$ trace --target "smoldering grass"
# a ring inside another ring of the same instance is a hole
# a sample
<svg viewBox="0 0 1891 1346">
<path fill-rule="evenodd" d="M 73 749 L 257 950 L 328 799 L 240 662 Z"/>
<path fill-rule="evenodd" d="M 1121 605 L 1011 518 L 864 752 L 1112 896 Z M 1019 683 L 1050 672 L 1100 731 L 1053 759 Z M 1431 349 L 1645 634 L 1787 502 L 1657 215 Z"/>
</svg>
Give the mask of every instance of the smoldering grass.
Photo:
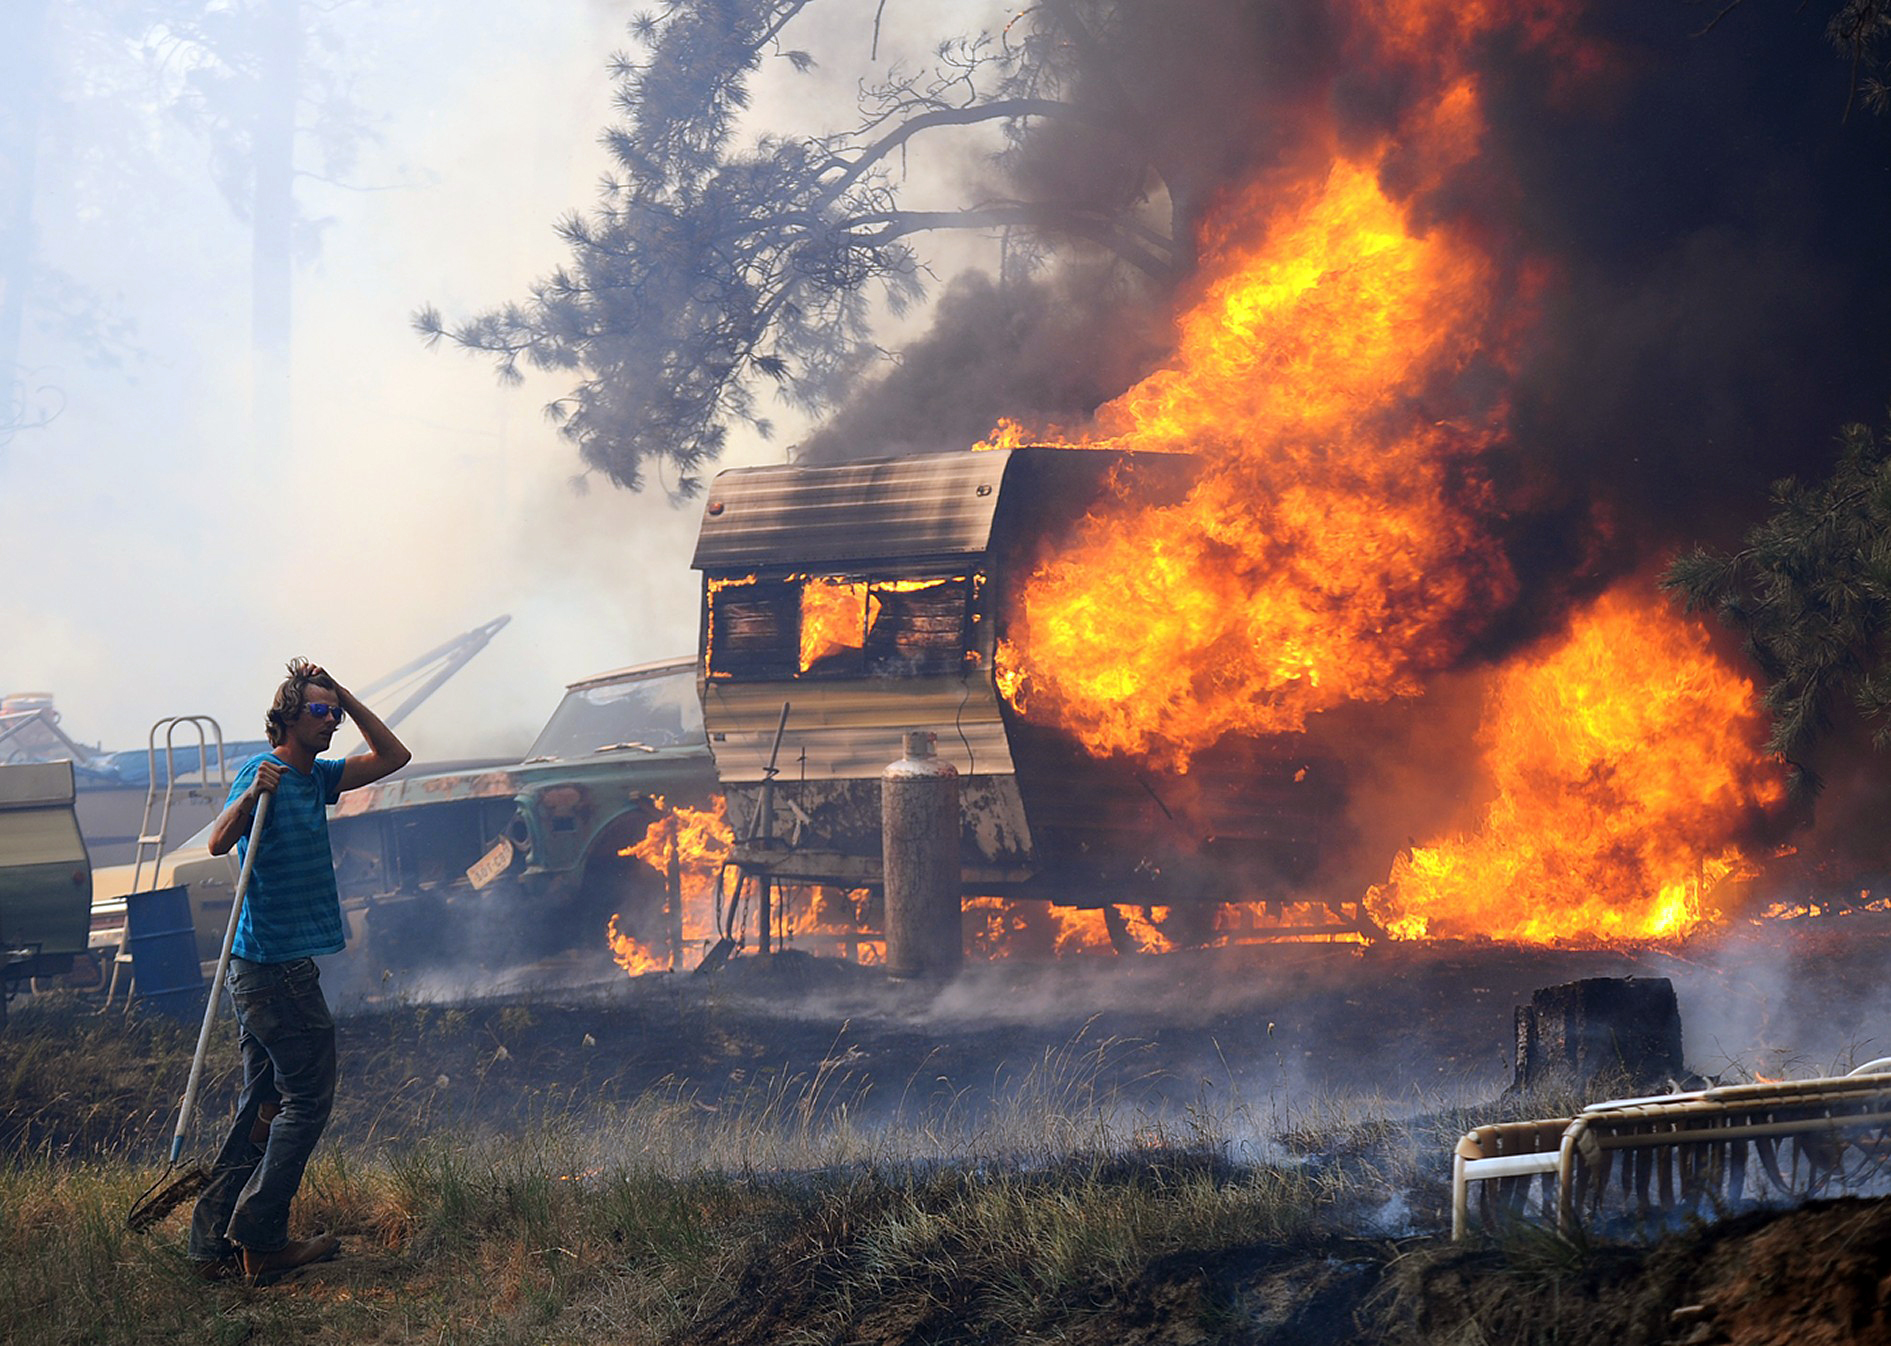
<svg viewBox="0 0 1891 1346">
<path fill-rule="evenodd" d="M 314 1166 L 297 1213 L 302 1228 L 335 1227 L 357 1241 L 320 1286 L 300 1289 L 293 1316 L 327 1338 L 350 1316 L 339 1292 L 377 1274 L 367 1250 L 385 1250 L 378 1276 L 418 1295 L 422 1318 L 487 1325 L 478 1338 L 447 1330 L 445 1338 L 621 1340 L 632 1326 L 681 1328 L 726 1310 L 734 1285 L 800 1277 L 809 1300 L 796 1310 L 806 1324 L 842 1323 L 889 1297 L 965 1301 L 999 1328 L 1020 1329 L 1067 1304 L 1088 1303 L 1162 1252 L 1299 1236 L 1314 1225 L 1323 1195 L 1318 1176 L 1263 1170 L 1233 1176 L 1096 1154 L 1037 1169 L 859 1166 L 815 1172 L 698 1170 L 677 1175 L 637 1160 L 595 1169 L 597 1138 L 552 1130 L 500 1141 L 419 1143 L 379 1164 L 331 1154 Z M 181 1272 L 182 1217 L 141 1238 L 124 1233 L 121 1214 L 136 1192 L 127 1166 L 66 1167 L 36 1162 L 5 1169 L 0 1185 L 10 1233 L 0 1242 L 0 1335 L 12 1339 L 138 1341 L 159 1339 L 144 1325 L 167 1322 L 172 1333 L 215 1311 L 217 1295 L 253 1296 L 248 1290 L 209 1291 Z M 131 1319 L 104 1308 L 111 1300 L 140 1306 Z"/>
<path fill-rule="evenodd" d="M 373 1027 L 355 1066 L 387 1087 L 355 1094 L 352 1116 L 325 1141 L 301 1191 L 294 1232 L 338 1231 L 349 1252 L 284 1295 L 200 1284 L 184 1257 L 186 1211 L 139 1237 L 124 1232 L 123 1216 L 144 1186 L 172 1104 L 162 1086 L 141 1083 L 142 1119 L 120 1119 L 126 1150 L 106 1155 L 104 1121 L 86 1123 L 87 1143 L 19 1150 L 0 1158 L 0 1339 L 114 1343 L 297 1335 L 314 1341 L 727 1339 L 758 1296 L 782 1299 L 778 1340 L 830 1340 L 892 1304 L 917 1324 L 946 1309 L 996 1338 L 1034 1336 L 1110 1303 L 1154 1261 L 1325 1238 L 1424 1175 L 1423 1146 L 1399 1130 L 1412 1101 L 1249 1100 L 1207 1089 L 1180 1105 L 1147 1044 L 1084 1033 L 970 1084 L 943 1078 L 930 1059 L 888 1088 L 842 1034 L 808 1071 L 760 1068 L 711 1092 L 678 1078 L 624 1097 L 586 1098 L 575 1084 L 545 1085 L 480 1126 L 444 1111 L 453 1089 L 427 1073 L 442 1050 L 439 1013 Z M 47 1085 L 93 1037 L 84 1024 L 47 1026 L 27 1105 L 54 1107 Z M 118 1067 L 181 1078 L 189 1047 L 158 1032 L 118 1057 Z M 507 1087 L 496 1073 L 478 1087 Z"/>
</svg>

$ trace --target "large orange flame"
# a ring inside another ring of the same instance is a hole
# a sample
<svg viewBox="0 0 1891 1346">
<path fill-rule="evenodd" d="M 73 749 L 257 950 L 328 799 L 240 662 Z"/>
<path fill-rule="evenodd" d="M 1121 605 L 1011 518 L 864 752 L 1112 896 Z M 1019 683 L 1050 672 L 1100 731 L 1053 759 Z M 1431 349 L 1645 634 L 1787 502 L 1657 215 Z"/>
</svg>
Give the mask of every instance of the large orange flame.
<svg viewBox="0 0 1891 1346">
<path fill-rule="evenodd" d="M 674 858 L 678 874 L 682 907 L 682 935 L 685 949 L 712 938 L 715 930 L 715 887 L 718 876 L 733 847 L 733 830 L 728 821 L 725 798 L 717 796 L 708 810 L 679 805 L 671 808 L 661 796 L 654 800 L 661 815 L 649 825 L 642 839 L 618 852 L 621 857 L 639 860 L 660 875 L 667 875 Z M 619 927 L 626 914 L 621 912 L 613 914 L 605 934 L 616 962 L 633 976 L 670 967 L 670 960 L 651 945 Z M 684 950 L 676 951 L 680 971 Z"/>
<path fill-rule="evenodd" d="M 1518 941 L 1588 943 L 1654 939 L 1684 934 L 1713 913 L 1714 885 L 1747 870 L 1748 862 L 1732 839 L 1784 793 L 1780 773 L 1759 751 L 1764 734 L 1750 684 L 1715 658 L 1699 625 L 1672 613 L 1653 594 L 1624 587 L 1595 602 L 1550 648 L 1511 661 L 1493 680 L 1478 744 L 1495 793 L 1475 828 L 1401 855 L 1389 882 L 1370 896 L 1368 906 L 1396 937 L 1479 935 Z"/>
<path fill-rule="evenodd" d="M 801 599 L 800 668 L 806 671 L 825 658 L 846 650 L 857 650 L 863 647 L 867 632 L 877 617 L 880 599 L 870 594 L 866 583 L 809 577 L 803 585 Z"/>
<path fill-rule="evenodd" d="M 1323 710 L 1418 696 L 1442 670 L 1461 666 L 1522 589 L 1496 533 L 1507 507 L 1495 466 L 1510 449 L 1506 392 L 1551 268 L 1511 254 L 1489 222 L 1434 207 L 1469 182 L 1498 205 L 1508 204 L 1484 157 L 1486 131 L 1473 57 L 1493 35 L 1547 50 L 1578 80 L 1598 70 L 1601 49 L 1572 35 L 1565 0 L 1388 0 L 1342 8 L 1360 65 L 1396 67 L 1414 113 L 1375 147 L 1330 131 L 1311 130 L 1304 152 L 1220 204 L 1203 231 L 1201 287 L 1179 316 L 1173 356 L 1076 432 L 1035 433 L 1007 419 L 980 448 L 1056 441 L 1195 456 L 1199 476 L 1181 503 L 1100 509 L 1032 575 L 1012 608 L 994 672 L 999 689 L 1023 715 L 1060 723 L 1096 755 L 1127 754 L 1179 771 L 1225 736 L 1300 733 Z M 1716 661 L 1701 633 L 1652 598 L 1615 593 L 1576 617 L 1561 645 L 1520 655 L 1495 672 L 1480 744 L 1494 800 L 1476 828 L 1409 852 L 1369 904 L 1396 933 L 1591 941 L 1657 937 L 1687 929 L 1710 910 L 1713 884 L 1746 864 L 1734 838 L 1782 792 L 1761 753 L 1751 687 Z"/>
<path fill-rule="evenodd" d="M 1476 249 L 1441 226 L 1422 231 L 1379 184 L 1375 163 L 1339 160 L 1325 178 L 1261 225 L 1258 245 L 1228 244 L 1201 302 L 1184 317 L 1174 361 L 1101 411 L 1092 442 L 1203 455 L 1206 474 L 1179 505 L 1089 518 L 1079 539 L 1031 578 L 999 665 L 1035 710 L 1071 726 L 1094 752 L 1153 756 L 1180 766 L 1224 735 L 1296 731 L 1311 713 L 1348 702 L 1416 695 L 1426 674 L 1456 660 L 1483 619 L 1512 599 L 1516 582 L 1484 523 L 1494 504 L 1477 459 L 1494 445 L 1504 407 L 1493 395 L 1448 422 L 1428 405 L 1489 362 L 1489 337 L 1497 324 L 1494 266 Z M 1259 191 L 1232 213 L 1259 212 Z"/>
</svg>

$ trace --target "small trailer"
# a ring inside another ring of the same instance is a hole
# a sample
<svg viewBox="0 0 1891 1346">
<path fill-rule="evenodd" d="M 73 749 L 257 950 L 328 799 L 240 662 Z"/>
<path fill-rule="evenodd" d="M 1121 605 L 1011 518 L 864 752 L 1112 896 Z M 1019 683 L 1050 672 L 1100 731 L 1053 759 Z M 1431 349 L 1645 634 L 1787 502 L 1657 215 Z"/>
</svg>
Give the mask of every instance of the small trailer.
<svg viewBox="0 0 1891 1346">
<path fill-rule="evenodd" d="M 0 766 L 0 995 L 30 978 L 62 976 L 71 970 L 74 958 L 87 952 L 92 894 L 92 865 L 76 819 L 74 775 L 71 761 Z"/>
<path fill-rule="evenodd" d="M 1306 735 L 1224 742 L 1196 757 L 1185 776 L 1124 757 L 1093 757 L 1065 730 L 1022 713 L 1002 694 L 995 664 L 1016 596 L 1042 559 L 1054 553 L 1089 512 L 1119 495 L 1153 502 L 1181 496 L 1196 467 L 1185 456 L 1029 447 L 809 467 L 783 466 L 722 471 L 708 489 L 693 567 L 702 572 L 700 689 L 706 729 L 735 834 L 735 863 L 766 882 L 876 889 L 881 885 L 880 777 L 910 731 L 929 731 L 960 776 L 962 893 L 1092 907 L 1142 903 L 1207 913 L 1226 901 L 1278 906 L 1319 896 L 1307 890 L 1344 823 L 1345 785 L 1339 762 L 1316 755 Z M 1367 931 L 1363 912 L 1330 904 L 1329 930 Z"/>
</svg>

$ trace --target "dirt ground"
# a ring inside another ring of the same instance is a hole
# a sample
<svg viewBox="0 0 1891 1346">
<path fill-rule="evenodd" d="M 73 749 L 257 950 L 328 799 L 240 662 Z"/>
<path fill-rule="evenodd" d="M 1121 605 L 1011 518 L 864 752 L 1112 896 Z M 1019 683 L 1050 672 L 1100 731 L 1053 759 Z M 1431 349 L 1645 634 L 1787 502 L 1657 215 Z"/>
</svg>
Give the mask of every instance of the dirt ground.
<svg viewBox="0 0 1891 1346">
<path fill-rule="evenodd" d="M 1684 1346 L 1854 1346 L 1891 1341 L 1891 1201 L 1848 1199 L 1815 1202 L 1785 1213 L 1755 1213 L 1673 1235 L 1650 1248 L 1604 1248 L 1556 1266 L 1498 1251 L 1442 1252 L 1435 1248 L 1389 1268 L 1385 1288 L 1391 1302 L 1380 1317 L 1378 1339 L 1392 1346 L 1440 1346 L 1444 1343 L 1553 1341 L 1579 1346 L 1680 1344 Z"/>
<path fill-rule="evenodd" d="M 1204 1090 L 1254 1109 L 1302 1108 L 1315 1101 L 1372 1099 L 1403 1113 L 1490 1099 L 1512 1082 L 1515 1009 L 1540 988 L 1588 977 L 1666 977 L 1676 985 L 1688 1069 L 1705 1078 L 1798 1077 L 1837 1072 L 1891 1051 L 1891 989 L 1881 971 L 1891 960 L 1891 917 L 1782 922 L 1661 949 L 1574 952 L 1468 943 L 1246 946 L 1137 957 L 973 964 L 944 986 L 894 983 L 875 970 L 790 952 L 770 960 L 736 959 L 716 974 L 625 978 L 602 954 L 528 968 L 394 973 L 353 964 L 327 973 L 340 1001 L 371 1021 L 380 1010 L 431 1004 L 464 1009 L 519 1000 L 565 1007 L 574 1028 L 589 1015 L 614 1041 L 606 1057 L 620 1088 L 673 1076 L 715 1093 L 732 1070 L 807 1071 L 839 1050 L 857 1054 L 853 1072 L 884 1091 L 922 1074 L 971 1088 L 1083 1036 L 1141 1046 L 1139 1069 L 1159 1075 L 1158 1090 L 1168 1099 L 1199 1099 Z M 561 1040 L 547 1036 L 536 1048 L 562 1070 Z M 591 1076 L 605 1067 L 579 1059 Z"/>
</svg>

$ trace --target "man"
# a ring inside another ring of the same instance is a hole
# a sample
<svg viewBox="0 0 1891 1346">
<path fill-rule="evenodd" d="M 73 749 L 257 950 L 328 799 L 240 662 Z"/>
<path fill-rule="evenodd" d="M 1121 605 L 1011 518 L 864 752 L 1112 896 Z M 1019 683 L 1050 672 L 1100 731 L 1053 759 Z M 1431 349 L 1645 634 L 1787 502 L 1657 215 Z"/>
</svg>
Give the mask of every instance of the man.
<svg viewBox="0 0 1891 1346">
<path fill-rule="evenodd" d="M 315 957 L 342 951 L 344 932 L 328 839 L 326 809 L 343 792 L 377 781 L 408 763 L 412 754 L 378 717 L 320 667 L 300 658 L 291 661 L 265 720 L 271 751 L 246 761 L 232 784 L 225 809 L 211 826 L 209 852 L 224 855 L 234 844 L 246 859 L 252 820 L 264 794 L 273 796 L 260 836 L 226 980 L 235 1008 L 245 1078 L 237 1115 L 193 1214 L 188 1252 L 203 1277 L 214 1280 L 240 1277 L 261 1285 L 339 1253 L 339 1240 L 330 1234 L 293 1242 L 288 1236 L 289 1207 L 332 1109 L 336 1074 L 335 1027 L 320 988 Z M 320 758 L 346 717 L 353 717 L 366 742 L 366 752 L 346 758 Z"/>
</svg>

